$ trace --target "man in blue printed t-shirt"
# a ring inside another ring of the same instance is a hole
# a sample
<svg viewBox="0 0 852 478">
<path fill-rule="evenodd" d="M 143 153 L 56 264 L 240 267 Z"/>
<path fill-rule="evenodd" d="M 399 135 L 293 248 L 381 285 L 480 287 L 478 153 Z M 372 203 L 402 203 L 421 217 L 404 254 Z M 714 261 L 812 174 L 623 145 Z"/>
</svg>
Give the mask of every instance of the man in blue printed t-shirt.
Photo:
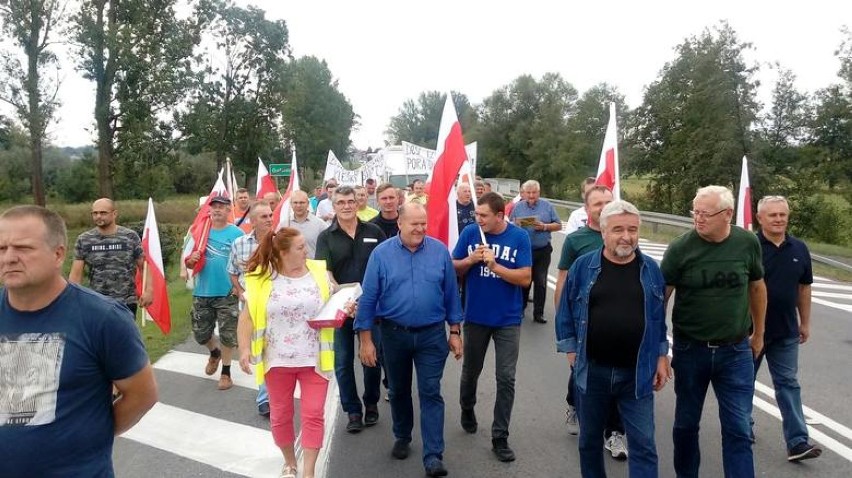
<svg viewBox="0 0 852 478">
<path fill-rule="evenodd" d="M 477 201 L 476 212 L 478 227 L 467 227 L 461 234 L 453 252 L 453 262 L 456 272 L 465 279 L 466 289 L 464 335 L 464 355 L 460 387 L 461 425 L 469 434 L 477 431 L 477 422 L 474 410 L 478 381 L 490 341 L 494 341 L 497 390 L 492 429 L 493 452 L 501 462 L 513 461 L 516 457 L 507 442 L 509 425 L 514 399 L 515 374 L 520 344 L 520 329 L 523 313 L 522 291 L 531 281 L 532 256 L 529 238 L 525 231 L 504 220 L 505 201 L 496 193 L 487 192 Z M 485 233 L 486 244 L 482 244 L 480 229 Z"/>
<path fill-rule="evenodd" d="M 0 477 L 114 477 L 112 455 L 114 438 L 133 427 L 157 401 L 157 389 L 152 368 L 131 312 L 118 301 L 64 280 L 62 269 L 66 253 L 67 233 L 62 217 L 40 206 L 19 206 L 6 210 L 0 217 L 0 278 L 4 286 L 0 291 Z M 113 386 L 120 392 L 113 400 Z"/>
<path fill-rule="evenodd" d="M 227 390 L 234 386 L 230 375 L 230 367 L 233 348 L 237 346 L 236 334 L 238 311 L 238 300 L 239 291 L 233 286 L 227 269 L 232 245 L 235 240 L 243 235 L 242 230 L 227 221 L 231 203 L 227 196 L 217 195 L 210 200 L 210 213 L 211 223 L 205 255 L 204 266 L 197 275 L 193 295 L 192 329 L 195 340 L 208 348 L 210 355 L 205 370 L 206 375 L 214 375 L 221 360 L 222 370 L 218 385 L 218 390 Z M 187 267 L 192 269 L 200 258 L 200 252 L 195 251 L 185 261 Z M 218 342 L 213 335 L 214 329 L 218 322 L 219 336 Z"/>
<path fill-rule="evenodd" d="M 551 232 L 560 231 L 562 227 L 560 219 L 552 205 L 547 201 L 540 198 L 540 184 L 534 180 L 528 180 L 521 187 L 524 200 L 518 202 L 511 211 L 509 219 L 526 230 L 529 234 L 532 251 L 532 258 L 533 320 L 537 323 L 546 323 L 544 316 L 544 304 L 546 299 L 548 279 L 548 271 L 551 260 L 552 247 L 551 242 Z M 530 286 L 526 286 L 522 297 L 524 308 L 529 296 Z"/>
</svg>

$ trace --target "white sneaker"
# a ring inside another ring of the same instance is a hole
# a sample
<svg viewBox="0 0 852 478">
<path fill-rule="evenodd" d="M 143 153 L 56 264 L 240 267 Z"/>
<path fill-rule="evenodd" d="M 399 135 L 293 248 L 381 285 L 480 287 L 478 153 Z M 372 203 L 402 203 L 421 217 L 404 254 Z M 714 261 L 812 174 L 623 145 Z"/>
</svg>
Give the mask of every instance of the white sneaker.
<svg viewBox="0 0 852 478">
<path fill-rule="evenodd" d="M 579 424 L 575 407 L 568 405 L 565 413 L 566 417 L 566 424 L 568 429 L 568 433 L 575 436 L 579 434 Z"/>
<path fill-rule="evenodd" d="M 623 460 L 627 459 L 628 455 L 627 449 L 624 440 L 625 439 L 624 435 L 614 431 L 611 436 L 605 441 L 605 449 L 610 451 L 612 458 L 618 460 Z"/>
</svg>

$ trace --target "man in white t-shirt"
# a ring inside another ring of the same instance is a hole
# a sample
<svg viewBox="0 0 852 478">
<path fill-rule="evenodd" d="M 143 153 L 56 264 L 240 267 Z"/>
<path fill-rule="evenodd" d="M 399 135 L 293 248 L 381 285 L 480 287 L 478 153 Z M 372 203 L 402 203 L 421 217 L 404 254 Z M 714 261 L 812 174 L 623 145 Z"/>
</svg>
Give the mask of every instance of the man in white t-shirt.
<svg viewBox="0 0 852 478">
<path fill-rule="evenodd" d="M 572 212 L 569 217 L 567 223 L 567 227 L 565 231 L 566 235 L 572 233 L 586 225 L 588 218 L 585 207 L 580 207 Z M 585 202 L 585 196 L 589 189 L 591 189 L 595 184 L 597 178 L 591 177 L 587 177 L 580 184 L 582 193 L 581 194 L 581 200 Z"/>
<path fill-rule="evenodd" d="M 334 178 L 327 180 L 326 187 L 327 197 L 319 202 L 316 211 L 316 216 L 323 220 L 329 223 L 334 216 L 334 210 L 332 202 L 332 197 L 337 186 L 337 182 Z"/>
</svg>

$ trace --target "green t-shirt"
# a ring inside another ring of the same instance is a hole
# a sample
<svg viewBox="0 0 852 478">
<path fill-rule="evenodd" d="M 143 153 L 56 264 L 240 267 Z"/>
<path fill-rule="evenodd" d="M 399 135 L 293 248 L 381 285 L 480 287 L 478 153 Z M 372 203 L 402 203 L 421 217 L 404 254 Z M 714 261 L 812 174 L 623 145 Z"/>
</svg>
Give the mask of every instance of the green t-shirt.
<svg viewBox="0 0 852 478">
<path fill-rule="evenodd" d="M 749 308 L 748 287 L 750 282 L 762 279 L 764 274 L 762 263 L 760 245 L 755 235 L 738 227 L 732 227 L 730 235 L 724 241 L 717 243 L 704 241 L 694 229 L 678 237 L 669 246 L 662 260 L 661 267 L 667 286 L 675 287 L 676 291 L 672 320 L 674 336 L 700 341 L 727 340 L 747 336 L 751 323 Z"/>
<path fill-rule="evenodd" d="M 568 270 L 577 258 L 589 252 L 602 248 L 604 244 L 602 236 L 600 231 L 594 230 L 587 226 L 585 226 L 566 236 L 563 243 L 561 255 L 558 267 L 559 270 Z"/>
</svg>

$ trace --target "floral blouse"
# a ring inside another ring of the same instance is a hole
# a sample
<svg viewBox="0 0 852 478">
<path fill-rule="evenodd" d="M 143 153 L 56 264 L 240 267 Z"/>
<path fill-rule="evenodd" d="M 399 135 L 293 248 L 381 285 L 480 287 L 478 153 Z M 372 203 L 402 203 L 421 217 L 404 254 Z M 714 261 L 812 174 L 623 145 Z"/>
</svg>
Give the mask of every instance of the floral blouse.
<svg viewBox="0 0 852 478">
<path fill-rule="evenodd" d="M 323 304 L 319 287 L 310 272 L 299 278 L 291 278 L 279 275 L 273 278 L 272 291 L 267 304 L 267 322 L 265 332 L 266 343 L 264 353 L 265 372 L 274 367 L 311 367 L 316 365 L 319 348 L 318 339 L 318 331 L 308 326 L 307 320 L 315 316 L 320 310 Z"/>
</svg>

